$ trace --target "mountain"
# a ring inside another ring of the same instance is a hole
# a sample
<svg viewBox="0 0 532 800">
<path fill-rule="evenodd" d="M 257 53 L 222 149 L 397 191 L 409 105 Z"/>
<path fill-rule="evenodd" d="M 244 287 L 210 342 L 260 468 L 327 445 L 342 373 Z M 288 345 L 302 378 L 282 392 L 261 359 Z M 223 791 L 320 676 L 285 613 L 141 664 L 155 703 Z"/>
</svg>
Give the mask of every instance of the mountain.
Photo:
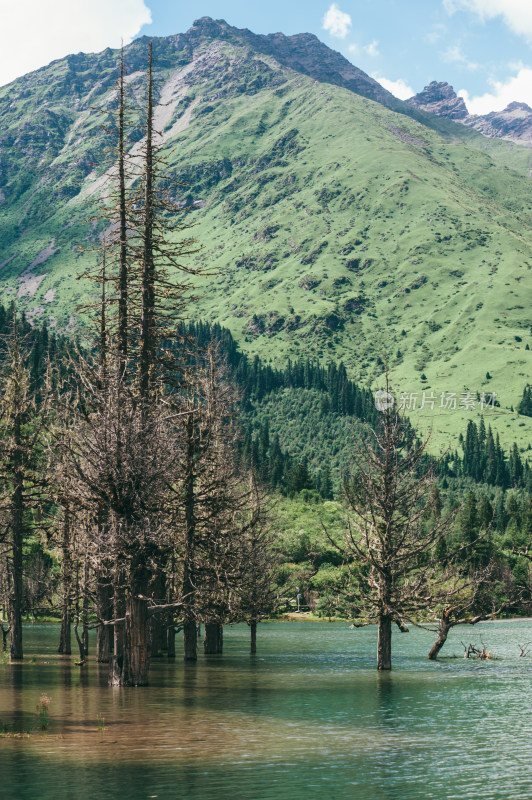
<svg viewBox="0 0 532 800">
<path fill-rule="evenodd" d="M 175 199 L 198 205 L 187 217 L 202 251 L 191 257 L 192 266 L 208 265 L 212 276 L 199 282 L 200 302 L 193 316 L 218 321 L 230 329 L 244 349 L 280 365 L 297 356 L 343 360 L 353 379 L 368 384 L 380 377 L 387 356 L 396 388 L 407 397 L 418 392 L 414 419 L 426 427 L 434 420 L 434 448 L 449 442 L 480 409 L 440 409 L 440 395 L 496 391 L 502 406 L 489 417 L 505 442 L 530 440 L 532 421 L 509 412 L 519 401 L 532 369 L 530 357 L 532 252 L 529 173 L 532 154 L 527 148 L 485 137 L 459 123 L 398 102 L 370 78 L 311 36 L 256 35 L 204 18 L 184 34 L 153 40 L 160 106 L 156 115 L 170 175 L 183 184 Z M 108 179 L 118 53 L 109 49 L 99 54 L 77 54 L 57 61 L 0 89 L 0 279 L 6 298 L 15 296 L 34 321 L 47 316 L 60 330 L 78 328 L 84 319 L 76 310 L 91 296 L 92 286 L 75 278 L 94 261 L 102 227 L 94 217 Z M 148 40 L 140 38 L 126 48 L 132 149 L 141 142 Z"/>
<path fill-rule="evenodd" d="M 505 139 L 527 147 L 532 147 L 532 109 L 526 103 L 512 102 L 501 112 L 491 112 L 483 116 L 470 115 L 463 121 L 468 125 L 474 128 L 485 136 Z"/>
<path fill-rule="evenodd" d="M 457 96 L 452 86 L 445 82 L 440 82 L 432 81 L 422 92 L 407 100 L 406 103 L 418 109 L 421 109 L 437 116 L 449 119 L 462 121 L 470 115 L 463 99 Z"/>
<path fill-rule="evenodd" d="M 512 102 L 501 112 L 491 112 L 485 115 L 470 115 L 463 99 L 457 96 L 452 86 L 445 82 L 432 81 L 422 92 L 407 100 L 407 104 L 418 110 L 424 111 L 442 118 L 457 121 L 476 130 L 485 136 L 510 141 L 528 147 L 532 147 L 532 110 L 526 103 Z"/>
</svg>

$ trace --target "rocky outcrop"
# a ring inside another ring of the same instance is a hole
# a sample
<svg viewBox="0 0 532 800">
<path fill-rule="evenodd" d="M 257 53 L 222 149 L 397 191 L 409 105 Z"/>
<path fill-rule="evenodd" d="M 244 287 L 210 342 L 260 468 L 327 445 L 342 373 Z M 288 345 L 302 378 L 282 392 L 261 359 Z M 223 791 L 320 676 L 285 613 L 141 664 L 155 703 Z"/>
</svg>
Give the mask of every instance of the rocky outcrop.
<svg viewBox="0 0 532 800">
<path fill-rule="evenodd" d="M 423 91 L 406 101 L 411 106 L 439 116 L 457 121 L 463 121 L 468 115 L 468 111 L 465 103 L 463 99 L 457 96 L 452 86 L 445 82 L 440 82 L 432 81 Z"/>
<path fill-rule="evenodd" d="M 251 47 L 256 52 L 273 57 L 280 64 L 320 81 L 341 86 L 361 95 L 393 107 L 401 103 L 375 80 L 355 66 L 339 53 L 326 46 L 314 34 L 306 33 L 289 36 L 279 33 L 264 35 L 256 34 L 247 29 L 239 29 L 231 26 L 224 20 L 214 20 L 209 17 L 204 17 L 195 21 L 190 29 L 184 34 L 168 37 L 172 41 L 175 51 L 190 52 L 204 41 L 223 40 Z"/>
<path fill-rule="evenodd" d="M 470 115 L 463 99 L 457 96 L 452 86 L 445 82 L 439 82 L 433 81 L 421 92 L 406 101 L 410 107 L 461 123 L 476 130 L 486 136 L 492 138 L 499 138 L 511 141 L 527 147 L 532 147 L 532 109 L 526 103 L 512 102 L 504 110 L 491 112 L 485 115 Z"/>
<path fill-rule="evenodd" d="M 493 112 L 483 116 L 470 115 L 464 122 L 486 136 L 500 138 L 512 141 L 524 146 L 532 147 L 532 109 L 526 103 L 512 102 L 503 111 Z"/>
</svg>

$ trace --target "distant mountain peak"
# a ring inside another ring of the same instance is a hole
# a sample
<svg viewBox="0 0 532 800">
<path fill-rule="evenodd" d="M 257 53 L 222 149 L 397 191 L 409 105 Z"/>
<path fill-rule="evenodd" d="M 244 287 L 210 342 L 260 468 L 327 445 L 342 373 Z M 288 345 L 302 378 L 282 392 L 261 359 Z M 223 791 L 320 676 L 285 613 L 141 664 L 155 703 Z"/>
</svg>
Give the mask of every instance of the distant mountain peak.
<svg viewBox="0 0 532 800">
<path fill-rule="evenodd" d="M 532 108 L 527 104 L 523 102 L 518 102 L 514 101 L 509 104 L 504 110 L 504 112 L 522 111 L 528 114 L 532 113 Z"/>
<path fill-rule="evenodd" d="M 186 33 L 180 33 L 170 37 L 161 37 L 160 43 L 163 47 L 165 41 L 172 41 L 174 47 L 191 52 L 206 41 L 224 40 L 239 46 L 245 46 L 258 54 L 272 56 L 280 65 L 309 76 L 315 80 L 343 87 L 358 94 L 381 103 L 392 109 L 410 113 L 407 107 L 374 79 L 354 65 L 338 52 L 333 50 L 319 40 L 317 36 L 308 32 L 288 36 L 280 32 L 268 34 L 256 34 L 248 29 L 241 29 L 232 26 L 223 19 L 216 20 L 208 16 L 204 16 L 195 20 Z M 128 46 L 127 50 L 135 50 L 140 42 L 145 43 L 147 37 L 141 37 Z"/>
<path fill-rule="evenodd" d="M 411 106 L 442 117 L 454 120 L 464 120 L 468 115 L 468 110 L 463 99 L 458 97 L 452 86 L 446 82 L 441 82 L 433 81 L 426 86 L 424 90 L 406 101 Z"/>
<path fill-rule="evenodd" d="M 215 34 L 224 29 L 228 29 L 230 27 L 226 21 L 222 19 L 216 20 L 208 16 L 204 16 L 195 20 L 188 32 L 189 32 L 195 29 L 200 30 L 208 34 Z"/>
<path fill-rule="evenodd" d="M 454 120 L 474 129 L 488 137 L 506 139 L 528 147 L 532 147 L 532 108 L 525 103 L 516 101 L 512 102 L 502 111 L 492 111 L 484 115 L 470 114 L 463 99 L 457 96 L 452 86 L 446 82 L 431 81 L 424 90 L 406 101 L 408 105 L 417 109 L 434 114 L 436 116 Z"/>
</svg>

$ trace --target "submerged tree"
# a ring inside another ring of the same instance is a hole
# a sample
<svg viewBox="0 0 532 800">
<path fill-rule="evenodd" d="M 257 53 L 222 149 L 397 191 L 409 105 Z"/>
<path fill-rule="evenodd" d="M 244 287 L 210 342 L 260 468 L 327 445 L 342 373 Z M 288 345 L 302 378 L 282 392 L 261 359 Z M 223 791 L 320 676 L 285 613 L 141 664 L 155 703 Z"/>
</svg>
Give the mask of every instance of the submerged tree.
<svg viewBox="0 0 532 800">
<path fill-rule="evenodd" d="M 339 545 L 352 576 L 351 586 L 356 612 L 378 625 L 377 669 L 391 670 L 392 625 L 396 624 L 401 631 L 407 631 L 406 622 L 431 605 L 439 574 L 445 567 L 436 555 L 436 546 L 448 533 L 451 517 L 426 519 L 425 505 L 435 482 L 435 464 L 426 457 L 427 440 L 420 443 L 416 440 L 411 427 L 393 406 L 382 412 L 379 426 L 355 447 L 353 472 L 344 480 L 344 492 L 351 512 L 344 541 Z"/>
<path fill-rule="evenodd" d="M 12 659 L 23 659 L 22 626 L 23 588 L 23 548 L 26 540 L 35 528 L 34 509 L 43 502 L 47 483 L 43 455 L 45 431 L 48 409 L 47 388 L 42 392 L 38 404 L 31 383 L 29 366 L 31 354 L 19 334 L 16 310 L 13 306 L 12 311 L 11 329 L 4 341 L 5 359 L 0 379 L 0 390 L 3 396 L 3 402 L 0 414 L 0 478 L 2 485 L 0 504 L 4 525 L 3 540 L 7 541 L 9 549 L 7 576 L 8 584 L 8 618 L 10 642 L 10 655 Z"/>
<path fill-rule="evenodd" d="M 168 516 L 170 486 L 175 483 L 180 451 L 179 418 L 183 393 L 180 384 L 186 352 L 180 320 L 191 297 L 188 285 L 179 276 L 193 271 L 182 264 L 182 257 L 191 251 L 192 241 L 186 237 L 176 242 L 173 236 L 189 227 L 173 215 L 183 210 L 170 200 L 159 149 L 161 141 L 154 127 L 155 111 L 152 67 L 152 49 L 150 44 L 147 81 L 145 137 L 128 160 L 125 153 L 124 64 L 121 57 L 116 128 L 118 168 L 110 173 L 111 201 L 103 215 L 112 222 L 103 246 L 101 265 L 91 277 L 102 286 L 98 306 L 99 358 L 79 354 L 80 391 L 71 401 L 71 414 L 62 448 L 77 483 L 77 492 L 92 520 L 94 541 L 98 543 L 97 566 L 94 570 L 99 611 L 99 660 L 105 660 L 108 637 L 104 632 L 107 625 L 115 628 L 110 683 L 141 686 L 147 683 L 152 637 L 156 635 L 155 608 L 171 606 L 162 595 L 168 554 L 176 551 Z"/>
<path fill-rule="evenodd" d="M 248 500 L 241 524 L 239 539 L 239 560 L 241 567 L 237 586 L 238 603 L 237 618 L 246 621 L 250 628 L 250 653 L 255 654 L 257 650 L 257 627 L 261 620 L 275 612 L 278 604 L 278 591 L 275 581 L 275 575 L 278 564 L 278 556 L 273 549 L 275 535 L 269 524 L 269 511 L 264 504 L 264 498 L 255 476 L 251 474 L 250 481 L 251 485 Z"/>
<path fill-rule="evenodd" d="M 197 625 L 203 621 L 206 629 L 205 653 L 221 653 L 222 627 L 225 620 L 232 617 L 236 602 L 236 590 L 239 571 L 239 537 L 241 522 L 238 515 L 247 502 L 248 491 L 236 458 L 236 444 L 238 433 L 235 416 L 237 393 L 228 380 L 225 365 L 220 361 L 215 345 L 211 343 L 204 354 L 197 354 L 191 373 L 183 426 L 184 455 L 181 473 L 176 488 L 176 525 L 182 534 L 182 613 L 185 660 L 197 660 Z"/>
</svg>

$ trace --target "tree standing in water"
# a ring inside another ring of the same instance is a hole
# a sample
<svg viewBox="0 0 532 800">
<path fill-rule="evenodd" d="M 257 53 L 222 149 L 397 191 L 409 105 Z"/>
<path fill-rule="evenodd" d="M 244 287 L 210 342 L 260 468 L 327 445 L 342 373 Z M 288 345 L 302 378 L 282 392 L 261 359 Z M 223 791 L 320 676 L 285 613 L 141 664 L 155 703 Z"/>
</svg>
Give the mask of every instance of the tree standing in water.
<svg viewBox="0 0 532 800">
<path fill-rule="evenodd" d="M 436 557 L 436 545 L 447 535 L 452 517 L 432 519 L 427 523 L 425 506 L 435 480 L 435 463 L 426 456 L 427 440 L 419 442 L 407 420 L 401 417 L 395 404 L 385 403 L 379 426 L 355 446 L 354 469 L 344 482 L 344 493 L 351 512 L 343 543 L 339 545 L 353 579 L 349 588 L 354 591 L 356 609 L 368 620 L 376 621 L 378 625 L 377 670 L 391 670 L 392 625 L 396 624 L 401 631 L 407 631 L 406 622 L 432 603 L 440 572 L 444 566 Z M 386 383 L 387 398 L 391 398 L 387 376 Z"/>
<path fill-rule="evenodd" d="M 43 451 L 48 408 L 48 382 L 38 405 L 33 389 L 28 365 L 30 354 L 24 342 L 20 337 L 15 306 L 13 304 L 10 330 L 2 344 L 5 350 L 6 360 L 0 376 L 0 391 L 3 396 L 3 402 L 0 414 L 0 480 L 2 484 L 0 503 L 9 550 L 7 575 L 8 583 L 8 616 L 11 659 L 23 659 L 22 622 L 23 592 L 23 548 L 26 539 L 36 526 L 31 513 L 43 500 L 47 484 L 43 461 Z"/>
</svg>

